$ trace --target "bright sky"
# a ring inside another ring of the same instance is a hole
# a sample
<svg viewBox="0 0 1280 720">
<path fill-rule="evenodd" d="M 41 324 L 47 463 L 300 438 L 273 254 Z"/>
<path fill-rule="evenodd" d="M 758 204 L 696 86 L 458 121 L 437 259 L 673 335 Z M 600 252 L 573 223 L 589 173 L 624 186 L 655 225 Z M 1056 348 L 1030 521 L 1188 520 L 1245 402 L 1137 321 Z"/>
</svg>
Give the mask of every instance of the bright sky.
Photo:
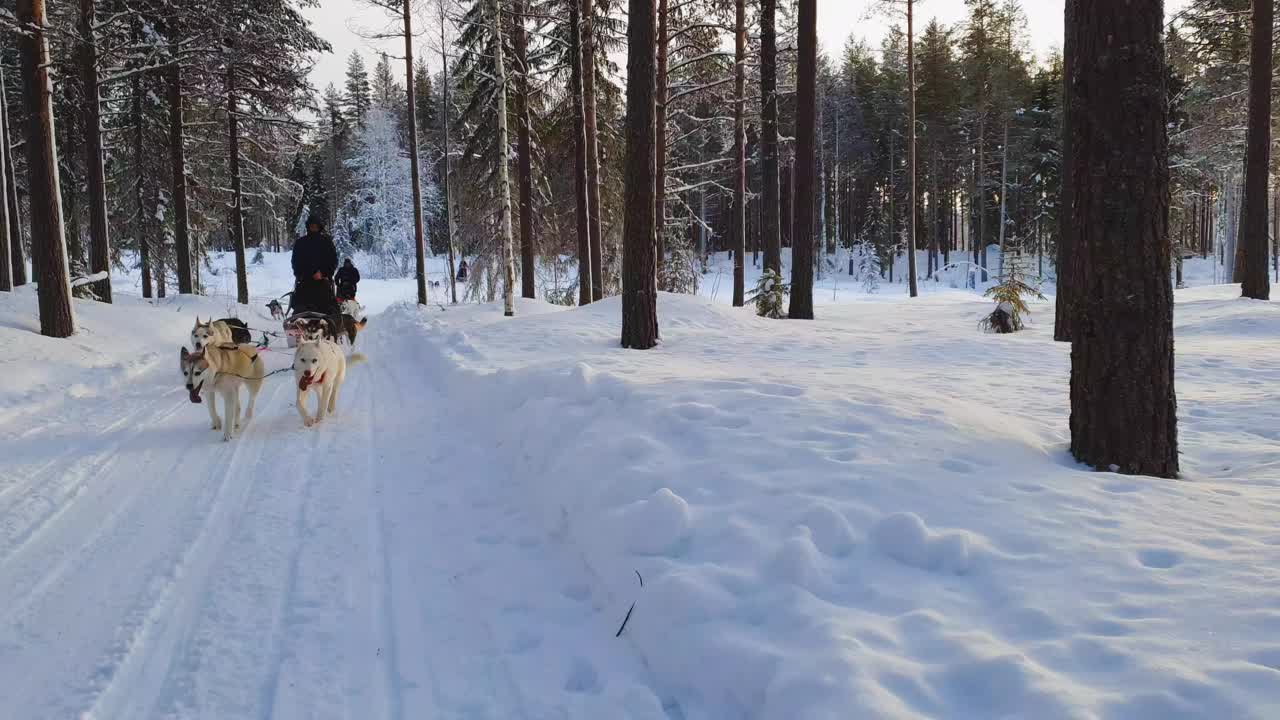
<svg viewBox="0 0 1280 720">
<path fill-rule="evenodd" d="M 369 7 L 360 0 L 320 0 L 321 7 L 307 11 L 319 34 L 333 45 L 334 53 L 321 57 L 313 73 L 313 80 L 319 89 L 332 82 L 341 87 L 347 57 L 353 49 L 361 49 L 368 57 L 381 50 L 403 56 L 403 42 L 366 40 L 358 34 L 386 31 L 392 18 L 382 10 Z M 825 51 L 838 53 L 851 34 L 864 37 L 876 47 L 893 20 L 880 13 L 869 12 L 880 0 L 817 0 L 819 38 Z M 1061 46 L 1063 27 L 1063 0 L 1022 0 L 1031 47 L 1038 55 Z M 946 24 L 956 23 L 965 16 L 964 0 L 916 0 L 917 24 L 921 29 L 933 16 Z M 1188 0 L 1166 0 L 1167 11 L 1171 13 L 1181 9 Z M 439 67 L 434 58 L 428 58 L 432 67 Z M 420 45 L 425 45 L 427 38 L 423 38 Z"/>
</svg>

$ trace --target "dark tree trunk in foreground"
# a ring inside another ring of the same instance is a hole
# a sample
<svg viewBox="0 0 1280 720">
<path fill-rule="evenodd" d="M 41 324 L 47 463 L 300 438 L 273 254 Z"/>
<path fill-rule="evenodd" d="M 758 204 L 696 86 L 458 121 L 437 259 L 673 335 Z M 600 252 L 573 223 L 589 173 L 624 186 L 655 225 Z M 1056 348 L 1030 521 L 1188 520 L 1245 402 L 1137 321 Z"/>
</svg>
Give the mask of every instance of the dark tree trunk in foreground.
<svg viewBox="0 0 1280 720">
<path fill-rule="evenodd" d="M 593 0 L 582 0 L 582 60 L 584 112 L 587 150 L 587 181 L 591 246 L 592 282 L 592 298 L 597 301 L 603 298 L 604 281 L 603 272 L 603 239 L 600 188 L 600 167 L 595 80 L 596 32 L 594 24 L 595 13 Z"/>
<path fill-rule="evenodd" d="M 226 78 L 227 87 L 229 154 L 232 196 L 229 221 L 236 262 L 237 286 L 237 302 L 247 305 L 249 301 L 244 231 L 242 185 L 242 181 L 239 164 L 240 158 L 237 97 L 235 70 L 233 62 L 228 68 Z"/>
<path fill-rule="evenodd" d="M 178 289 L 179 293 L 190 294 L 194 292 L 192 255 L 190 242 L 185 149 L 184 112 L 181 66 L 177 63 L 169 70 L 168 85 L 169 135 L 170 144 L 175 244 Z"/>
<path fill-rule="evenodd" d="M 83 113 L 90 228 L 90 272 L 95 273 L 108 272 L 110 263 L 109 234 L 106 201 L 106 186 L 102 144 L 95 22 L 96 14 L 96 0 L 80 0 L 80 12 L 81 77 L 85 98 Z M 98 299 L 108 303 L 112 301 L 111 282 L 109 276 L 94 285 Z"/>
<path fill-rule="evenodd" d="M 761 157 L 762 189 L 761 231 L 764 254 L 763 267 L 781 273 L 780 240 L 780 189 L 778 155 L 778 117 L 776 39 L 776 0 L 761 0 L 760 20 L 761 34 L 760 68 L 761 90 Z"/>
<path fill-rule="evenodd" d="M 32 253 L 37 274 L 41 334 L 62 339 L 75 333 L 75 326 L 68 273 L 57 159 L 49 67 L 50 63 L 48 47 L 44 34 L 46 23 L 44 0 L 18 0 L 17 19 L 30 32 L 18 38 L 23 78 L 23 96 L 27 119 L 26 144 L 31 211 Z"/>
<path fill-rule="evenodd" d="M 624 348 L 647 349 L 655 346 L 659 337 L 656 307 L 654 208 L 655 155 L 654 148 L 655 120 L 655 0 L 629 0 L 628 54 L 626 99 L 624 177 L 624 234 L 622 321 L 621 343 Z"/>
<path fill-rule="evenodd" d="M 532 299 L 536 297 L 536 262 L 533 236 L 531 138 L 529 100 L 528 59 L 528 37 L 524 22 L 524 0 L 515 0 L 513 14 L 513 29 L 515 57 L 515 69 L 518 74 L 515 99 L 517 122 L 518 194 L 519 207 L 522 297 Z"/>
<path fill-rule="evenodd" d="M 811 208 L 811 203 L 817 189 L 815 173 L 816 129 L 816 60 L 817 42 L 816 19 L 816 0 L 799 0 L 798 25 L 799 41 L 796 146 L 796 156 L 794 170 L 794 205 L 800 207 L 793 216 L 791 286 L 790 304 L 788 316 L 792 319 L 813 319 L 813 254 L 815 218 Z"/>
<path fill-rule="evenodd" d="M 592 303 L 592 271 L 591 254 L 592 238 L 590 232 L 587 183 L 587 151 L 584 108 L 583 103 L 583 72 L 581 47 L 582 29 L 578 0 L 569 0 L 571 35 L 571 90 L 573 94 L 575 158 L 574 184 L 576 200 L 576 219 L 578 247 L 579 306 Z"/>
<path fill-rule="evenodd" d="M 1060 188 L 1059 233 L 1056 255 L 1056 286 L 1054 340 L 1060 342 L 1071 342 L 1075 325 L 1074 299 L 1077 295 L 1076 282 L 1072 275 L 1073 246 L 1075 241 L 1072 223 L 1073 181 L 1072 174 L 1066 171 L 1072 161 L 1070 126 L 1072 111 L 1070 103 L 1064 102 L 1062 110 L 1063 129 L 1061 151 L 1063 169 Z M 1078 0 L 1066 0 L 1064 15 L 1065 26 L 1070 27 L 1074 24 Z M 1063 56 L 1065 61 L 1076 52 L 1072 33 L 1067 32 L 1064 37 Z M 1067 74 L 1064 69 L 1063 78 L 1065 99 L 1067 90 Z"/>
<path fill-rule="evenodd" d="M 1253 0 L 1253 22 L 1250 72 L 1249 117 L 1246 148 L 1244 197 L 1238 240 L 1242 253 L 1242 297 L 1263 300 L 1269 299 L 1270 285 L 1268 271 L 1269 240 L 1268 233 L 1268 181 L 1270 158 L 1271 89 L 1272 80 L 1273 0 Z"/>
<path fill-rule="evenodd" d="M 1073 279 L 1078 289 L 1071 358 L 1071 450 L 1077 460 L 1099 470 L 1175 478 L 1178 468 L 1168 220 L 1169 182 L 1162 0 L 1077 0 L 1065 30 L 1071 52 L 1065 58 L 1070 158 L 1065 170 L 1072 177 Z"/>
<path fill-rule="evenodd" d="M 745 267 L 744 261 L 746 246 L 746 174 L 745 131 L 745 67 L 746 37 L 745 0 L 736 0 L 735 51 L 735 115 L 734 144 L 735 161 L 734 174 L 734 205 L 732 246 L 734 257 L 734 280 L 732 305 L 741 308 L 745 303 Z"/>
<path fill-rule="evenodd" d="M 409 144 L 411 186 L 414 214 L 417 298 L 420 306 L 428 303 L 425 261 L 425 235 L 421 192 L 420 169 L 416 112 L 417 108 L 413 60 L 413 39 L 411 17 L 411 0 L 403 0 L 403 27 L 405 44 L 406 80 L 406 113 Z"/>
<path fill-rule="evenodd" d="M 0 151 L 4 156 L 7 192 L 3 201 L 6 203 L 10 220 L 9 231 L 9 254 L 12 285 L 16 287 L 24 285 L 28 282 L 23 244 L 22 219 L 17 197 L 16 171 L 12 151 L 11 125 L 8 115 L 7 93 L 3 70 L 0 66 Z"/>
</svg>

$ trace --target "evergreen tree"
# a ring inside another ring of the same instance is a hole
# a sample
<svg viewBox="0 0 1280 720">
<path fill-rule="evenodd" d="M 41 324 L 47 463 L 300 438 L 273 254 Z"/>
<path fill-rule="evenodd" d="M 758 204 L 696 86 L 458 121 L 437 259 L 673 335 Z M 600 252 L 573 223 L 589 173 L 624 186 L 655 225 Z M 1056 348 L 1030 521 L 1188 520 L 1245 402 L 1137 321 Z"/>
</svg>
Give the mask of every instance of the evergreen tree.
<svg viewBox="0 0 1280 720">
<path fill-rule="evenodd" d="M 372 100 L 369 76 L 363 57 L 354 49 L 348 59 L 346 72 L 345 91 L 345 117 L 349 124 L 359 127 L 363 125 L 372 104 Z"/>
</svg>

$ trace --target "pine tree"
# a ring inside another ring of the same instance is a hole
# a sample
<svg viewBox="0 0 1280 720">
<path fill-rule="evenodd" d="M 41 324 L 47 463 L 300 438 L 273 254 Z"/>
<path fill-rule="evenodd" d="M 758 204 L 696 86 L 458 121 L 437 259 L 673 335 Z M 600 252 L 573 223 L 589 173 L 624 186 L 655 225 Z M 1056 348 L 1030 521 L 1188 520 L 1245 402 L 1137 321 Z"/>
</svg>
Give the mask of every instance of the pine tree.
<svg viewBox="0 0 1280 720">
<path fill-rule="evenodd" d="M 345 89 L 346 119 L 352 125 L 358 127 L 363 126 L 372 103 L 369 75 L 363 58 L 358 52 L 353 50 L 348 59 L 346 73 Z"/>
<path fill-rule="evenodd" d="M 1123 5 L 1104 0 L 1068 0 L 1065 55 L 1068 155 L 1066 171 L 1075 200 L 1070 206 L 1072 234 L 1072 280 L 1076 285 L 1071 358 L 1071 450 L 1078 461 L 1103 471 L 1173 477 L 1178 473 L 1168 221 L 1167 109 L 1162 0 L 1135 0 Z M 1105 185 L 1092 179 L 1107 176 Z"/>
</svg>

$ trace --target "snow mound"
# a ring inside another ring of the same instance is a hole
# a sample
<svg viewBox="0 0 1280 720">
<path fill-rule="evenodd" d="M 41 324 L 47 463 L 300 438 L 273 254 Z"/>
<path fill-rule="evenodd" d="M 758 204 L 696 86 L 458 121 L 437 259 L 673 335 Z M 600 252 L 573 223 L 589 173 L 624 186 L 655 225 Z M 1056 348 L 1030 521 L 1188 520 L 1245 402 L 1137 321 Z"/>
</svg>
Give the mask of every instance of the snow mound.
<svg viewBox="0 0 1280 720">
<path fill-rule="evenodd" d="M 943 572 L 961 575 L 968 573 L 973 567 L 976 552 L 968 533 L 952 532 L 937 533 L 930 530 L 918 515 L 908 512 L 887 515 L 873 527 L 869 534 L 870 541 L 884 554 L 904 564 L 922 570 Z"/>
<path fill-rule="evenodd" d="M 657 555 L 669 552 L 687 537 L 691 523 L 689 506 L 687 502 L 668 488 L 663 487 L 648 498 L 618 509 L 611 514 L 609 525 L 615 529 L 625 548 L 631 552 L 648 555 Z"/>
</svg>

